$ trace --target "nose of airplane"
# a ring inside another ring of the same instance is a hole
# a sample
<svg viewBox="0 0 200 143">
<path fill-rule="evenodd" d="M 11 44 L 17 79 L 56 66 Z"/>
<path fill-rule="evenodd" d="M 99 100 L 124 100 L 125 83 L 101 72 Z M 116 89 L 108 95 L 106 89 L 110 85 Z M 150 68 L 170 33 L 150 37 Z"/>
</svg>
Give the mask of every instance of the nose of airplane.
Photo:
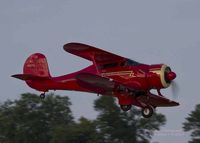
<svg viewBox="0 0 200 143">
<path fill-rule="evenodd" d="M 176 73 L 171 71 L 167 73 L 166 76 L 167 80 L 171 81 L 175 79 L 176 77 Z"/>
</svg>

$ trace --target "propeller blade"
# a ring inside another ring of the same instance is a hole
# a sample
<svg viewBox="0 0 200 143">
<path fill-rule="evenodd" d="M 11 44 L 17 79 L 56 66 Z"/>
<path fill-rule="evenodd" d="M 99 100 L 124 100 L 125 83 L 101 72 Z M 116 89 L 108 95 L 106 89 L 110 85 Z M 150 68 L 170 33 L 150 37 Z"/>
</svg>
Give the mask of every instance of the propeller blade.
<svg viewBox="0 0 200 143">
<path fill-rule="evenodd" d="M 176 99 L 178 98 L 179 88 L 179 87 L 177 83 L 178 82 L 172 81 L 171 85 L 172 95 L 173 93 L 173 98 Z"/>
</svg>

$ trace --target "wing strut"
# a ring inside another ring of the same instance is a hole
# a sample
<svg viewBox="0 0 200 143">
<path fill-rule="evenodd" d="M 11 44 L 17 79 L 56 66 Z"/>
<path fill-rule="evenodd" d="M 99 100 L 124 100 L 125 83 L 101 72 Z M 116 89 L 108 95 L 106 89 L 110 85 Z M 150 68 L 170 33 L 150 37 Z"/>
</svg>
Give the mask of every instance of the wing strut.
<svg viewBox="0 0 200 143">
<path fill-rule="evenodd" d="M 95 65 L 97 73 L 100 74 L 97 64 L 95 61 L 95 56 L 93 54 L 92 58 L 94 66 Z"/>
</svg>

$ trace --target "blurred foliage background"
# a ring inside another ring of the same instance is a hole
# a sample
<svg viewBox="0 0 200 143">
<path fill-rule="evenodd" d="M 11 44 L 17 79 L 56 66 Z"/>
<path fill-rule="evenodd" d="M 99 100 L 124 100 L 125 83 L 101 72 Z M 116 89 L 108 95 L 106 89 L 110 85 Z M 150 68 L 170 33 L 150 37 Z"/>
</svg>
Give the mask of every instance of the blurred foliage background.
<svg viewBox="0 0 200 143">
<path fill-rule="evenodd" d="M 71 102 L 67 96 L 63 97 L 51 93 L 47 95 L 45 99 L 41 100 L 37 94 L 26 93 L 21 95 L 20 99 L 13 101 L 8 100 L 0 105 L 0 142 L 3 143 L 149 143 L 154 134 L 154 131 L 158 130 L 166 123 L 166 119 L 164 115 L 156 113 L 150 118 L 146 119 L 141 116 L 140 110 L 133 108 L 128 112 L 123 112 L 116 103 L 114 98 L 107 96 L 102 96 L 94 102 L 94 109 L 99 113 L 95 120 L 90 120 L 82 116 L 77 122 L 74 118 L 71 109 L 70 110 Z M 196 137 L 200 132 L 200 106 L 196 106 L 196 111 L 192 112 L 184 124 L 185 131 L 193 130 L 192 135 L 194 138 L 195 143 L 200 142 Z M 198 124 L 198 128 L 194 127 Z M 197 116 L 197 119 L 192 117 Z"/>
</svg>

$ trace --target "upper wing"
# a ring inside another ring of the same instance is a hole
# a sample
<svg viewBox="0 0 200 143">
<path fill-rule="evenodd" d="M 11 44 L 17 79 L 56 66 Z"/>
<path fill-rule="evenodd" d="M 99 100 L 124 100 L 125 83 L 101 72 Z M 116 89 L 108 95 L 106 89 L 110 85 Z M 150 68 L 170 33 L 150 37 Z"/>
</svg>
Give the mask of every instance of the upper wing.
<svg viewBox="0 0 200 143">
<path fill-rule="evenodd" d="M 69 43 L 63 46 L 64 50 L 70 53 L 81 57 L 94 62 L 97 63 L 107 62 L 120 61 L 124 59 L 125 59 L 125 58 L 103 50 L 99 49 L 95 47 L 80 43 Z"/>
</svg>

